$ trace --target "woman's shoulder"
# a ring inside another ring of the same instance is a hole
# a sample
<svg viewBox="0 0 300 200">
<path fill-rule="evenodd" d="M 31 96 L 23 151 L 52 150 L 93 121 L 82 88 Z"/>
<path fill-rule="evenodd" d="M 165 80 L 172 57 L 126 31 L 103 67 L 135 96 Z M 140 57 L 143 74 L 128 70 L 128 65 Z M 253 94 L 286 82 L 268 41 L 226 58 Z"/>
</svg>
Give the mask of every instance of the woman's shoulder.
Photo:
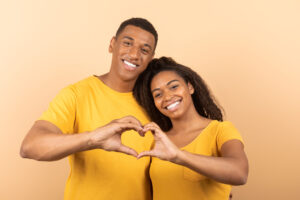
<svg viewBox="0 0 300 200">
<path fill-rule="evenodd" d="M 234 124 L 230 121 L 225 120 L 225 121 L 212 120 L 211 124 L 212 122 L 216 128 L 217 127 L 218 129 L 222 129 L 235 128 Z"/>
</svg>

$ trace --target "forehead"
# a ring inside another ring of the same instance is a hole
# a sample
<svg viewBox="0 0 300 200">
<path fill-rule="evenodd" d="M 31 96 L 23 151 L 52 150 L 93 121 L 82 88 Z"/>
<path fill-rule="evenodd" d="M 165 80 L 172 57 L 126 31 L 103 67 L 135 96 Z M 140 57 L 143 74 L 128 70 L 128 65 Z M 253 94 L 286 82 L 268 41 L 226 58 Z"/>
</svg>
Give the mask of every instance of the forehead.
<svg viewBox="0 0 300 200">
<path fill-rule="evenodd" d="M 172 71 L 163 71 L 161 72 L 160 72 L 153 77 L 151 81 L 151 89 L 159 88 L 168 84 L 170 81 L 177 80 L 180 82 L 184 82 L 184 79 L 179 75 L 176 72 Z"/>
<path fill-rule="evenodd" d="M 120 33 L 117 37 L 117 39 L 121 38 L 121 39 L 125 37 L 125 36 L 130 37 L 135 40 L 143 43 L 147 43 L 148 44 L 152 46 L 150 47 L 154 47 L 155 41 L 155 39 L 153 35 L 149 32 L 143 29 L 133 25 L 127 25 Z"/>
</svg>

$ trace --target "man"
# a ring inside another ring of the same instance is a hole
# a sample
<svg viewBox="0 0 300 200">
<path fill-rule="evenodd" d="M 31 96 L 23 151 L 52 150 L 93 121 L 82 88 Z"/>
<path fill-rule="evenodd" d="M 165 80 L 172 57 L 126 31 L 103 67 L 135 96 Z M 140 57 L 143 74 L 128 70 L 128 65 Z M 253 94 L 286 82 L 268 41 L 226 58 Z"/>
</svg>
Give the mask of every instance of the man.
<svg viewBox="0 0 300 200">
<path fill-rule="evenodd" d="M 51 103 L 48 109 L 34 125 L 28 133 L 23 142 L 20 153 L 22 157 L 45 161 L 57 160 L 69 156 L 71 170 L 66 186 L 64 195 L 66 200 L 83 199 L 128 199 L 132 200 L 151 199 L 150 183 L 147 171 L 149 164 L 150 158 L 136 159 L 137 153 L 150 148 L 152 137 L 148 134 L 143 138 L 142 125 L 147 122 L 147 118 L 142 110 L 135 101 L 131 92 L 138 75 L 144 70 L 153 58 L 158 36 L 152 24 L 141 18 L 133 18 L 122 22 L 116 34 L 111 40 L 109 47 L 109 51 L 112 55 L 111 67 L 109 72 L 100 76 L 92 76 L 65 88 L 59 93 Z"/>
</svg>

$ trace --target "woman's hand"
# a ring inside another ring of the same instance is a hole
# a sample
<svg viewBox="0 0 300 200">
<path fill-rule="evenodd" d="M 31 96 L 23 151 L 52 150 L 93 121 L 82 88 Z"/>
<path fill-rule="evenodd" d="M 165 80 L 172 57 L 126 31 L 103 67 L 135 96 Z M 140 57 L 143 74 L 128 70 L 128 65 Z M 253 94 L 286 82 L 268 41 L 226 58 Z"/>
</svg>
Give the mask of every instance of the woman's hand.
<svg viewBox="0 0 300 200">
<path fill-rule="evenodd" d="M 160 128 L 156 123 L 153 122 L 146 124 L 143 129 L 144 132 L 151 131 L 154 136 L 155 144 L 154 148 L 151 150 L 142 152 L 136 157 L 139 158 L 146 156 L 152 156 L 162 159 L 160 160 L 165 160 L 173 162 L 176 162 L 177 157 L 180 150 L 175 144 L 174 145 L 167 136 Z"/>
<path fill-rule="evenodd" d="M 155 145 L 153 149 L 149 151 L 145 151 L 139 154 L 136 158 L 140 158 L 144 156 L 152 156 L 181 165 L 188 168 L 193 170 L 198 173 L 222 183 L 234 185 L 242 185 L 247 182 L 248 172 L 248 162 L 247 157 L 244 151 L 244 146 L 241 141 L 235 139 L 229 140 L 222 145 L 221 152 L 221 157 L 208 156 L 187 152 L 189 151 L 180 150 L 155 123 L 152 122 L 144 126 L 143 132 L 151 131 L 154 136 L 155 141 Z"/>
</svg>

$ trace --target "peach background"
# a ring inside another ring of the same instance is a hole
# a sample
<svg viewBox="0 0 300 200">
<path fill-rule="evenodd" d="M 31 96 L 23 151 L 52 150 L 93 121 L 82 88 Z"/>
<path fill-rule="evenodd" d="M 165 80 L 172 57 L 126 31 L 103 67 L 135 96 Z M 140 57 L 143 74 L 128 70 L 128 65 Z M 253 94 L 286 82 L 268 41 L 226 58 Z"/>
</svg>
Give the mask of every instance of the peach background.
<svg viewBox="0 0 300 200">
<path fill-rule="evenodd" d="M 120 22 L 130 17 L 139 16 L 149 19 L 158 29 L 159 39 L 156 56 L 172 56 L 178 61 L 191 67 L 202 75 L 225 110 L 227 119 L 232 121 L 241 132 L 246 142 L 246 149 L 250 163 L 250 171 L 248 183 L 244 186 L 234 188 L 234 199 L 245 200 L 287 199 L 292 200 L 300 199 L 299 187 L 300 183 L 300 132 L 299 127 L 300 103 L 300 4 L 299 0 L 273 1 L 264 0 L 244 1 L 233 0 L 225 1 L 177 1 L 172 0 L 136 1 L 57 1 L 20 1 L 13 0 L 0 2 L 0 66 L 1 70 L 0 89 L 1 94 L 0 103 L 0 144 L 1 148 L 0 183 L 0 200 L 17 199 L 45 200 L 62 199 L 65 181 L 68 175 L 69 166 L 66 159 L 55 162 L 38 162 L 20 158 L 18 153 L 21 142 L 27 131 L 59 90 L 67 85 L 93 74 L 100 74 L 108 71 L 111 57 L 108 52 L 108 45 Z"/>
</svg>

